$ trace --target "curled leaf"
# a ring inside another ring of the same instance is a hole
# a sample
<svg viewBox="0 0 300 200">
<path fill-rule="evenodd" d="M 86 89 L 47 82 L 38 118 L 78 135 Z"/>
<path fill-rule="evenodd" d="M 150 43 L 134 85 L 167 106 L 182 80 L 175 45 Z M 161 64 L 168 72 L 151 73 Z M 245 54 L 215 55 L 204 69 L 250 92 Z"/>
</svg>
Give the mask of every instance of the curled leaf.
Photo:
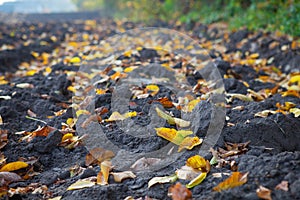
<svg viewBox="0 0 300 200">
<path fill-rule="evenodd" d="M 300 109 L 298 108 L 291 108 L 289 111 L 289 112 L 294 114 L 295 117 L 299 117 L 300 115 Z"/>
<path fill-rule="evenodd" d="M 149 188 L 154 185 L 158 183 L 162 184 L 165 183 L 175 182 L 177 179 L 178 178 L 176 174 L 174 174 L 174 175 L 162 177 L 155 177 L 151 179 L 148 183 L 148 188 Z"/>
<path fill-rule="evenodd" d="M 101 170 L 98 174 L 97 177 L 97 184 L 102 185 L 107 185 L 108 183 L 109 173 L 112 168 L 112 163 L 109 161 L 103 161 L 100 166 Z"/>
<path fill-rule="evenodd" d="M 159 117 L 160 117 L 166 120 L 169 124 L 174 125 L 175 123 L 175 122 L 174 118 L 167 113 L 161 110 L 157 107 L 155 108 L 157 109 L 155 109 Z"/>
<path fill-rule="evenodd" d="M 203 182 L 204 179 L 206 178 L 207 174 L 206 172 L 203 172 L 201 173 L 195 178 L 186 185 L 187 188 L 191 188 L 196 186 Z"/>
<path fill-rule="evenodd" d="M 209 172 L 210 170 L 210 163 L 202 157 L 200 155 L 196 155 L 191 157 L 186 161 L 186 165 L 195 169 L 199 170 L 203 172 Z"/>
<path fill-rule="evenodd" d="M 192 147 L 194 147 L 201 144 L 203 140 L 199 138 L 196 136 L 194 137 L 188 137 L 184 138 L 182 142 L 180 143 L 178 151 L 179 152 L 183 149 L 185 149 L 183 148 L 190 150 L 194 148 Z"/>
<path fill-rule="evenodd" d="M 112 152 L 113 151 L 103 149 L 103 148 L 98 147 L 90 150 L 90 152 L 86 155 L 86 159 L 85 162 L 86 166 L 88 166 L 94 164 L 99 164 L 104 161 L 110 159 L 116 155 Z"/>
<path fill-rule="evenodd" d="M 184 165 L 185 166 L 183 166 L 179 169 L 177 169 L 175 173 L 176 173 L 177 177 L 180 179 L 187 180 L 192 180 L 198 176 L 200 172 L 199 171 L 194 169 L 194 168 Z"/>
<path fill-rule="evenodd" d="M 110 173 L 113 175 L 115 182 L 122 182 L 122 180 L 129 178 L 136 178 L 136 175 L 131 171 L 123 171 L 125 172 L 112 173 L 114 172 Z"/>
</svg>

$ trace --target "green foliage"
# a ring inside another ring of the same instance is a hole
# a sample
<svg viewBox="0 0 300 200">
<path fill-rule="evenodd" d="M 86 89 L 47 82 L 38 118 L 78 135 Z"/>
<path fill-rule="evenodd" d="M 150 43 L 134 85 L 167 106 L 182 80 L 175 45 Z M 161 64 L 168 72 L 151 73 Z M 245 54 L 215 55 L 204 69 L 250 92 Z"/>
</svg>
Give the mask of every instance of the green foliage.
<svg viewBox="0 0 300 200">
<path fill-rule="evenodd" d="M 117 17 L 126 17 L 133 21 L 151 22 L 157 20 L 168 21 L 176 21 L 178 20 L 185 23 L 199 22 L 206 23 L 211 23 L 221 21 L 229 22 L 230 28 L 235 29 L 241 27 L 247 27 L 251 30 L 263 29 L 272 31 L 276 30 L 296 36 L 300 36 L 300 28 L 299 24 L 300 20 L 300 1 L 292 0 L 287 1 L 283 0 L 251 0 L 247 1 L 239 0 L 150 0 L 73 0 L 81 9 L 88 10 L 102 8 Z"/>
</svg>

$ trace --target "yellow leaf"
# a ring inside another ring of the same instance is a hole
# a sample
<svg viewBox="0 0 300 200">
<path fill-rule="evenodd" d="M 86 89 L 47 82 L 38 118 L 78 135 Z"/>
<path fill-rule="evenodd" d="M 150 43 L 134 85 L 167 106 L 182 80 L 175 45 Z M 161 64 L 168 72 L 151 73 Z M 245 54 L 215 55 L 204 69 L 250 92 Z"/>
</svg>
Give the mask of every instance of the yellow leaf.
<svg viewBox="0 0 300 200">
<path fill-rule="evenodd" d="M 152 85 L 148 85 L 147 84 L 146 89 L 154 92 L 151 93 L 152 96 L 154 96 L 158 93 L 160 89 L 157 85 L 151 84 Z"/>
<path fill-rule="evenodd" d="M 157 135 L 177 145 L 180 145 L 181 141 L 182 143 L 183 138 L 179 138 L 177 137 L 176 139 L 177 133 L 176 129 L 170 128 L 166 128 L 162 127 L 160 128 L 156 128 L 156 131 Z"/>
<path fill-rule="evenodd" d="M 216 187 L 213 188 L 214 191 L 218 191 L 219 192 L 223 190 L 225 190 L 239 186 L 240 186 L 246 183 L 247 181 L 247 179 L 248 173 L 242 174 L 244 173 L 237 172 L 233 172 L 231 176 L 223 181 L 224 182 L 219 183 Z"/>
<path fill-rule="evenodd" d="M 96 89 L 96 94 L 101 95 L 101 94 L 105 94 L 106 92 L 106 90 L 100 89 Z"/>
<path fill-rule="evenodd" d="M 300 75 L 296 75 L 291 77 L 289 82 L 292 83 L 298 82 L 296 83 L 300 84 Z"/>
<path fill-rule="evenodd" d="M 32 76 L 38 71 L 36 70 L 29 70 L 26 72 L 26 76 Z"/>
<path fill-rule="evenodd" d="M 300 109 L 298 108 L 291 108 L 289 111 L 289 112 L 294 114 L 295 117 L 299 117 L 300 115 Z"/>
<path fill-rule="evenodd" d="M 102 185 L 107 185 L 108 183 L 109 173 L 112 168 L 112 166 L 111 162 L 106 160 L 107 161 L 103 161 L 100 165 L 101 171 L 98 173 L 97 178 L 97 184 Z"/>
<path fill-rule="evenodd" d="M 193 131 L 187 130 L 178 130 L 177 133 L 178 134 L 182 137 L 184 138 L 185 137 L 189 135 L 192 135 L 193 133 Z"/>
<path fill-rule="evenodd" d="M 188 137 L 184 138 L 182 142 L 180 144 L 178 151 L 179 152 L 184 148 L 189 149 L 187 150 L 191 150 L 194 147 L 201 144 L 202 143 L 202 139 L 201 139 L 196 136 L 197 137 Z"/>
<path fill-rule="evenodd" d="M 74 93 L 76 92 L 76 90 L 74 86 L 68 86 L 67 89 L 68 90 Z"/>
<path fill-rule="evenodd" d="M 133 66 L 129 67 L 128 67 L 124 69 L 124 72 L 127 73 L 131 72 L 137 68 L 139 67 Z"/>
<path fill-rule="evenodd" d="M 129 118 L 137 116 L 137 112 L 135 111 L 131 111 L 133 112 L 128 112 L 122 115 L 126 118 Z"/>
<path fill-rule="evenodd" d="M 80 63 L 81 61 L 82 60 L 78 57 L 74 57 L 70 59 L 70 63 Z"/>
<path fill-rule="evenodd" d="M 155 177 L 151 179 L 148 183 L 148 188 L 149 188 L 154 185 L 158 183 L 162 184 L 165 183 L 171 183 L 176 181 L 177 180 L 177 176 L 175 173 L 174 175 L 162 177 Z"/>
<path fill-rule="evenodd" d="M 193 156 L 187 159 L 189 160 L 186 161 L 186 165 L 191 167 L 195 169 L 201 170 L 201 169 L 206 167 L 206 160 L 202 157 L 200 155 L 197 155 Z"/>
<path fill-rule="evenodd" d="M 104 121 L 108 122 L 112 122 L 115 121 L 124 120 L 127 118 L 125 117 L 118 112 L 116 111 L 114 112 L 113 112 L 109 118 Z"/>
<path fill-rule="evenodd" d="M 17 170 L 28 167 L 28 164 L 24 162 L 20 161 L 15 161 L 17 162 L 12 162 L 5 165 L 0 169 L 1 172 L 5 171 L 9 172 Z"/>
<path fill-rule="evenodd" d="M 67 190 L 75 190 L 85 188 L 91 187 L 95 185 L 95 182 L 93 182 L 89 180 L 79 180 L 77 181 L 68 187 Z"/>
<path fill-rule="evenodd" d="M 127 57 L 131 57 L 132 51 L 131 50 L 124 52 L 124 54 L 123 55 Z"/>
<path fill-rule="evenodd" d="M 136 178 L 136 175 L 131 171 L 123 171 L 125 172 L 111 173 L 113 175 L 115 183 L 116 182 L 122 182 L 122 180 L 129 178 Z"/>
<path fill-rule="evenodd" d="M 86 110 L 80 110 L 76 111 L 76 114 L 77 118 L 81 115 L 83 114 L 88 115 L 90 114 L 90 112 Z"/>
<path fill-rule="evenodd" d="M 187 106 L 187 112 L 192 112 L 195 107 L 200 101 L 199 99 L 195 99 L 191 101 L 190 101 Z"/>
<path fill-rule="evenodd" d="M 72 133 L 69 133 L 65 134 L 62 138 L 61 142 L 65 142 L 65 141 L 70 139 L 73 138 L 73 134 Z"/>
<path fill-rule="evenodd" d="M 186 185 L 187 188 L 191 188 L 196 186 L 203 182 L 204 179 L 206 178 L 207 174 L 206 172 L 202 172 L 201 174 L 191 181 Z"/>
<path fill-rule="evenodd" d="M 175 123 L 175 122 L 174 118 L 165 112 L 161 110 L 157 107 L 156 106 L 156 111 L 159 117 L 163 118 L 163 119 L 167 120 L 167 121 L 170 125 L 174 125 Z"/>
<path fill-rule="evenodd" d="M 254 53 L 249 56 L 249 57 L 253 59 L 255 59 L 259 57 L 259 53 Z"/>
</svg>

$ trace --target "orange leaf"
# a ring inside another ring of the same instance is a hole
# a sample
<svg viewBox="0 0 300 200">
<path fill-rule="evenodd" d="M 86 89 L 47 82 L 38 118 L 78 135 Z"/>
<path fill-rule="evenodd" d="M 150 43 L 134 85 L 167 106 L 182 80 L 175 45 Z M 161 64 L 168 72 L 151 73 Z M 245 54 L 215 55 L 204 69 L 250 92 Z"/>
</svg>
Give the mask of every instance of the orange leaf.
<svg viewBox="0 0 300 200">
<path fill-rule="evenodd" d="M 180 183 L 178 181 L 177 183 L 169 188 L 169 196 L 173 197 L 172 198 L 172 200 L 191 200 L 192 198 L 192 192 Z"/>
<path fill-rule="evenodd" d="M 162 97 L 164 98 L 159 98 L 157 101 L 161 103 L 164 108 L 169 108 L 173 107 L 173 102 L 168 99 L 167 97 Z"/>
<path fill-rule="evenodd" d="M 0 169 L 1 172 L 6 171 L 8 172 L 18 170 L 24 168 L 25 168 L 29 165 L 27 163 L 20 161 L 15 161 L 17 162 L 12 162 L 5 165 Z"/>
<path fill-rule="evenodd" d="M 242 174 L 244 173 L 237 172 L 233 172 L 231 176 L 223 181 L 224 182 L 219 183 L 216 187 L 213 188 L 214 191 L 218 191 L 219 192 L 223 190 L 225 190 L 239 186 L 240 186 L 246 183 L 247 181 L 247 179 L 248 173 Z"/>
</svg>

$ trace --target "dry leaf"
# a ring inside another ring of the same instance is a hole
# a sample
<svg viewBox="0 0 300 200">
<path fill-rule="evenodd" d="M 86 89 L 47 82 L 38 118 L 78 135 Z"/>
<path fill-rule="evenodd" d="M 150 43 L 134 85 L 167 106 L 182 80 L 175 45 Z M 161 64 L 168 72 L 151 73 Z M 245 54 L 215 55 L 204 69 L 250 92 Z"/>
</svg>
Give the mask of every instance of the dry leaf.
<svg viewBox="0 0 300 200">
<path fill-rule="evenodd" d="M 288 181 L 282 181 L 282 182 L 278 184 L 275 188 L 277 190 L 281 190 L 286 191 L 290 190 L 288 188 Z"/>
<path fill-rule="evenodd" d="M 17 162 L 12 162 L 7 164 L 3 166 L 0 170 L 2 172 L 4 171 L 9 172 L 17 170 L 28 167 L 28 164 L 24 162 L 20 161 L 15 161 Z"/>
<path fill-rule="evenodd" d="M 192 148 L 201 144 L 203 140 L 199 138 L 196 136 L 194 137 L 188 137 L 184 138 L 182 142 L 180 143 L 179 147 L 178 152 L 182 151 L 184 148 L 189 150 L 194 149 Z"/>
<path fill-rule="evenodd" d="M 125 172 L 112 173 L 114 172 L 110 173 L 113 175 L 115 183 L 116 182 L 122 182 L 122 180 L 129 178 L 136 178 L 136 175 L 131 171 L 123 171 Z"/>
<path fill-rule="evenodd" d="M 98 174 L 97 177 L 97 184 L 102 185 L 107 185 L 108 183 L 109 174 L 112 168 L 112 164 L 111 162 L 106 160 L 106 161 L 101 162 L 100 166 L 101 170 Z"/>
<path fill-rule="evenodd" d="M 203 172 L 201 173 L 195 178 L 186 185 L 187 188 L 192 188 L 198 185 L 203 182 L 204 179 L 206 178 L 207 174 L 206 172 Z"/>
<path fill-rule="evenodd" d="M 162 184 L 164 183 L 168 183 L 175 182 L 177 179 L 178 178 L 176 174 L 174 174 L 174 175 L 162 177 L 155 177 L 151 179 L 148 183 L 148 188 L 149 188 L 154 185 L 158 183 Z"/>
<path fill-rule="evenodd" d="M 121 121 L 127 119 L 125 117 L 118 112 L 114 111 L 116 112 L 113 112 L 109 118 L 104 121 L 108 122 Z"/>
<path fill-rule="evenodd" d="M 110 159 L 116 155 L 112 152 L 113 151 L 102 149 L 104 148 L 97 147 L 90 150 L 90 152 L 86 155 L 86 159 L 85 162 L 86 166 L 88 166 L 94 164 L 99 164 L 104 161 Z"/>
<path fill-rule="evenodd" d="M 23 137 L 19 140 L 22 141 L 27 140 L 25 141 L 29 142 L 37 136 L 40 136 L 47 137 L 49 133 L 53 131 L 54 129 L 55 131 L 55 128 L 47 125 L 43 127 L 38 127 L 35 131 L 31 132 L 23 132 L 21 133 L 27 135 Z"/>
<path fill-rule="evenodd" d="M 198 176 L 201 172 L 198 170 L 196 170 L 193 168 L 185 165 L 183 166 L 179 169 L 177 169 L 175 173 L 179 179 L 188 180 L 192 180 Z"/>
<path fill-rule="evenodd" d="M 173 118 L 175 123 L 177 124 L 175 125 L 179 125 L 178 126 L 183 128 L 191 126 L 190 125 L 190 121 L 188 121 L 178 118 Z"/>
<path fill-rule="evenodd" d="M 160 89 L 157 85 L 151 84 L 152 85 L 148 85 L 146 86 L 146 90 L 148 90 L 152 91 L 151 94 L 153 96 L 154 96 L 158 93 Z"/>
<path fill-rule="evenodd" d="M 239 186 L 240 186 L 246 183 L 247 181 L 247 179 L 248 173 L 242 174 L 244 173 L 237 172 L 233 172 L 231 176 L 223 181 L 224 182 L 219 183 L 216 187 L 213 188 L 214 191 L 218 191 L 219 192 L 223 190 L 225 190 Z"/>
<path fill-rule="evenodd" d="M 16 173 L 8 172 L 0 172 L 0 184 L 1 186 L 11 184 L 9 183 L 16 182 L 22 180 L 22 178 L 18 175 Z"/>
<path fill-rule="evenodd" d="M 162 97 L 164 98 L 160 98 L 156 100 L 161 103 L 164 108 L 170 108 L 174 106 L 172 101 L 171 101 L 166 97 Z"/>
<path fill-rule="evenodd" d="M 289 112 L 294 114 L 295 117 L 299 117 L 300 115 L 300 109 L 298 108 L 291 108 L 289 111 Z"/>
<path fill-rule="evenodd" d="M 91 187 L 95 185 L 95 182 L 93 182 L 89 180 L 79 180 L 77 181 L 68 187 L 67 190 L 75 190 L 85 188 Z"/>
<path fill-rule="evenodd" d="M 8 137 L 7 139 L 8 131 L 9 130 L 0 130 L 0 148 L 1 150 L 4 146 L 5 147 L 8 142 Z"/>
<path fill-rule="evenodd" d="M 265 187 L 261 186 L 259 186 L 259 187 L 256 191 L 257 196 L 262 199 L 267 200 L 272 200 L 271 195 L 271 190 Z"/>
<path fill-rule="evenodd" d="M 138 159 L 130 168 L 136 171 L 146 170 L 148 168 L 152 165 L 156 165 L 155 164 L 160 162 L 162 160 L 158 158 L 147 158 L 143 157 L 139 159 Z"/>
<path fill-rule="evenodd" d="M 158 136 L 159 136 L 175 144 L 180 145 L 180 144 L 184 138 L 176 138 L 177 134 L 177 130 L 172 128 L 168 128 L 160 127 L 162 128 L 157 128 L 155 129 Z"/>
<path fill-rule="evenodd" d="M 155 109 L 159 117 L 160 117 L 166 120 L 170 125 L 174 125 L 175 123 L 175 122 L 174 118 L 167 113 L 161 110 L 157 107 L 155 108 L 157 109 Z"/>
<path fill-rule="evenodd" d="M 34 85 L 27 83 L 18 83 L 20 84 L 16 84 L 16 87 L 24 89 L 30 88 L 34 88 Z"/>
<path fill-rule="evenodd" d="M 0 125 L 3 125 L 4 124 L 3 121 L 1 114 L 0 116 Z"/>
<path fill-rule="evenodd" d="M 172 200 L 191 200 L 192 198 L 192 192 L 180 183 L 179 182 L 169 188 L 168 191 L 168 196 L 172 197 Z"/>
<path fill-rule="evenodd" d="M 260 117 L 264 118 L 269 116 L 271 114 L 275 114 L 278 112 L 271 110 L 265 110 L 260 112 L 259 112 L 254 115 L 256 117 Z"/>
</svg>

